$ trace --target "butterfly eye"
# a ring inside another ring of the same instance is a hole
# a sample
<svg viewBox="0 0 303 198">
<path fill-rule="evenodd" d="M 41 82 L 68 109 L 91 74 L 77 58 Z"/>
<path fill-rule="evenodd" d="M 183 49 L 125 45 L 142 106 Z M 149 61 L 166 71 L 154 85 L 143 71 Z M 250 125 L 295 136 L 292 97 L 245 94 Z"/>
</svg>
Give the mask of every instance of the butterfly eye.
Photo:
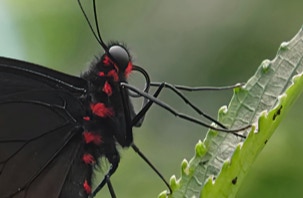
<svg viewBox="0 0 303 198">
<path fill-rule="evenodd" d="M 109 48 L 109 52 L 112 57 L 114 58 L 114 62 L 118 65 L 119 69 L 121 69 L 123 72 L 126 69 L 130 60 L 130 58 L 128 52 L 122 47 L 118 45 L 114 45 Z"/>
</svg>

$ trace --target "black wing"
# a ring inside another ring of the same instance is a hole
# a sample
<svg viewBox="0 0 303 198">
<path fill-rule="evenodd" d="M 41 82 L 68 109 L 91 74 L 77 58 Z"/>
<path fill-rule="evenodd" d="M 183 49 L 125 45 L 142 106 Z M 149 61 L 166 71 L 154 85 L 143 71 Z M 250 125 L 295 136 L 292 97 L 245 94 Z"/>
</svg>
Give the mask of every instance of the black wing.
<svg viewBox="0 0 303 198">
<path fill-rule="evenodd" d="M 33 64 L 11 59 L 0 57 L 0 193 L 1 197 L 44 198 L 68 197 L 62 194 L 62 189 L 69 176 L 73 163 L 80 151 L 81 147 L 81 134 L 82 130 L 81 123 L 82 119 L 85 114 L 85 109 L 81 100 L 85 96 L 87 89 L 87 82 L 83 79 L 65 74 Z M 86 197 L 85 193 L 81 192 L 83 181 L 74 181 L 76 187 L 79 187 L 72 197 Z M 78 173 L 80 177 L 84 174 Z"/>
</svg>

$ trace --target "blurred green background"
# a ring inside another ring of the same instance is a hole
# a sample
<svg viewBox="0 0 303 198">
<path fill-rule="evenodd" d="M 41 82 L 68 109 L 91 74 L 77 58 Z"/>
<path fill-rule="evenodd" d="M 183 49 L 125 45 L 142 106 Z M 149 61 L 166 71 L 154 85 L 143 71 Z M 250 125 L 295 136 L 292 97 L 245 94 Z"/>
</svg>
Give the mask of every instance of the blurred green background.
<svg viewBox="0 0 303 198">
<path fill-rule="evenodd" d="M 264 59 L 273 58 L 281 42 L 290 40 L 303 24 L 302 0 L 283 1 L 279 0 L 228 0 L 224 1 L 216 0 L 155 0 L 151 1 L 129 0 L 97 0 L 99 4 L 98 9 L 104 41 L 117 40 L 126 43 L 134 57 L 134 62 L 147 70 L 154 81 L 167 81 L 172 83 L 196 86 L 201 85 L 227 85 L 247 81 Z M 103 51 L 94 39 L 85 21 L 75 0 L 51 0 L 47 1 L 25 0 L 0 0 L 0 55 L 25 60 L 76 75 L 85 70 L 91 59 Z M 303 141 L 301 127 L 301 122 L 303 100 L 299 99 L 254 164 L 237 197 L 303 197 L 303 155 Z M 143 127 L 134 130 L 136 144 L 163 174 L 168 179 L 175 173 L 179 178 L 180 164 L 183 158 L 191 158 L 194 153 L 194 146 L 197 141 L 204 138 L 207 129 L 182 121 L 158 107 L 153 107 L 147 115 Z M 153 171 L 131 150 L 121 150 L 122 157 L 119 169 L 111 179 L 118 197 L 156 197 L 158 193 L 164 190 L 165 186 Z M 220 106 L 228 104 L 233 91 L 205 93 L 188 93 L 188 95 L 199 107 L 215 117 Z M 160 98 L 181 111 L 191 112 L 184 104 L 173 95 L 168 92 Z M 99 197 L 110 197 L 105 187 L 99 194 Z"/>
</svg>

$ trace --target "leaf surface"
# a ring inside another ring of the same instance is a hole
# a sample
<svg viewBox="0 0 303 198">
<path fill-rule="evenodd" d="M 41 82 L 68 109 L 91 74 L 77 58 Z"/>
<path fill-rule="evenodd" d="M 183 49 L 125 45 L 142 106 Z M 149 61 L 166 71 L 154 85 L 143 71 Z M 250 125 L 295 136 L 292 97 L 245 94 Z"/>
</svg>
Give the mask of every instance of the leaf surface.
<svg viewBox="0 0 303 198">
<path fill-rule="evenodd" d="M 244 178 L 255 159 L 264 147 L 286 113 L 292 105 L 295 100 L 303 91 L 303 79 L 302 75 L 303 67 L 303 33 L 302 28 L 298 33 L 291 41 L 282 43 L 274 60 L 264 60 L 255 73 L 242 88 L 236 88 L 231 101 L 228 107 L 222 107 L 219 111 L 218 120 L 229 128 L 234 129 L 240 128 L 247 125 L 252 124 L 252 128 L 242 133 L 248 137 L 244 139 L 234 135 L 210 130 L 204 140 L 198 142 L 195 149 L 196 153 L 194 157 L 188 162 L 184 160 L 181 166 L 181 176 L 178 180 L 174 175 L 171 179 L 172 194 L 167 196 L 166 191 L 161 193 L 158 197 L 173 197 L 177 198 L 182 197 L 201 197 L 206 198 L 235 197 Z"/>
</svg>

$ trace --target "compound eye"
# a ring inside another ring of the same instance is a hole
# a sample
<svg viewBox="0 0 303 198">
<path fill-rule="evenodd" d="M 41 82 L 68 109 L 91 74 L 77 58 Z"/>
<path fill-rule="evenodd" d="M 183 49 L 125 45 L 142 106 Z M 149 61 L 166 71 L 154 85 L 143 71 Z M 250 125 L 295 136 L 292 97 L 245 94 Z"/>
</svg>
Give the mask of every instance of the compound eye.
<svg viewBox="0 0 303 198">
<path fill-rule="evenodd" d="M 114 58 L 114 63 L 115 61 L 119 68 L 119 69 L 124 70 L 126 69 L 130 60 L 130 58 L 128 52 L 122 47 L 118 45 L 114 45 L 109 48 L 109 52 L 112 57 Z"/>
</svg>

